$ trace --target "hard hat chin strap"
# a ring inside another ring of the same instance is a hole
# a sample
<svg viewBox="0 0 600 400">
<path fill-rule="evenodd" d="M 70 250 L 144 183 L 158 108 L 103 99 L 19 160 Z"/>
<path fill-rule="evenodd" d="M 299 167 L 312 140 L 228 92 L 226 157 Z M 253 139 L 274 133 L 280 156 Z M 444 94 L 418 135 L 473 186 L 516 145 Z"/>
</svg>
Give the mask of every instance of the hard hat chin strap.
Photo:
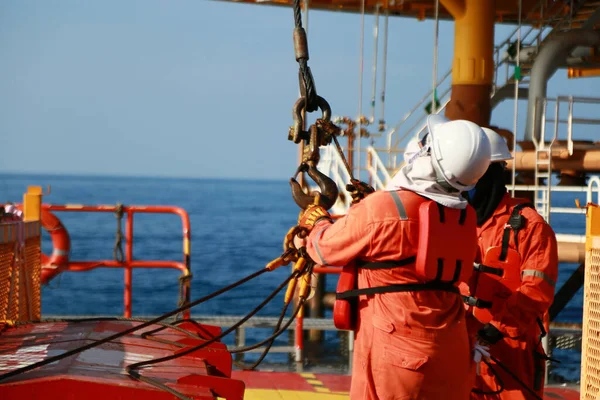
<svg viewBox="0 0 600 400">
<path fill-rule="evenodd" d="M 433 157 L 431 159 L 433 168 L 436 176 L 436 183 L 440 185 L 443 189 L 449 193 L 456 193 L 460 192 L 460 191 L 449 184 L 444 176 L 438 167 L 438 165 L 434 162 Z"/>
</svg>

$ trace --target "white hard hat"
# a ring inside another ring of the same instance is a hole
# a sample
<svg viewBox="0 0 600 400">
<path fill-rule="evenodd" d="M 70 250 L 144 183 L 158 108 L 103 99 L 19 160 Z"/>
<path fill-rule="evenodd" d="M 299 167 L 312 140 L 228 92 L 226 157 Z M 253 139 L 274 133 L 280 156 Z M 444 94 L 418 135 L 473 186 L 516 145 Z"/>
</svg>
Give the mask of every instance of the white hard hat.
<svg viewBox="0 0 600 400">
<path fill-rule="evenodd" d="M 491 147 L 488 137 L 478 125 L 466 120 L 458 120 L 452 121 L 440 115 L 432 114 L 427 119 L 428 128 L 431 138 L 431 152 L 432 164 L 438 178 L 438 183 L 446 183 L 458 191 L 468 191 L 475 187 L 476 183 L 484 174 L 490 165 L 491 157 Z"/>
<path fill-rule="evenodd" d="M 483 127 L 483 130 L 487 136 L 491 146 L 491 163 L 509 160 L 513 159 L 512 155 L 504 138 L 492 129 Z"/>
</svg>

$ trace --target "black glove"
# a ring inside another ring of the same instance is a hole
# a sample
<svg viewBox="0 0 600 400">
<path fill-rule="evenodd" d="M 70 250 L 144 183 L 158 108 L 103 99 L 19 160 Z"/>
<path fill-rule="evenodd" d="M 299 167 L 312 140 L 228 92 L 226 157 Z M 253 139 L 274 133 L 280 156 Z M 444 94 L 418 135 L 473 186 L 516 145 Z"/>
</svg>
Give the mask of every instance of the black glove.
<svg viewBox="0 0 600 400">
<path fill-rule="evenodd" d="M 351 180 L 350 184 L 346 185 L 346 190 L 349 191 L 352 198 L 352 203 L 355 204 L 361 201 L 365 197 L 369 194 L 373 193 L 375 191 L 373 187 L 366 183 L 358 180 Z"/>
<path fill-rule="evenodd" d="M 485 343 L 491 345 L 495 344 L 505 336 L 497 328 L 489 323 L 487 323 L 478 331 L 477 336 L 480 341 Z"/>
</svg>

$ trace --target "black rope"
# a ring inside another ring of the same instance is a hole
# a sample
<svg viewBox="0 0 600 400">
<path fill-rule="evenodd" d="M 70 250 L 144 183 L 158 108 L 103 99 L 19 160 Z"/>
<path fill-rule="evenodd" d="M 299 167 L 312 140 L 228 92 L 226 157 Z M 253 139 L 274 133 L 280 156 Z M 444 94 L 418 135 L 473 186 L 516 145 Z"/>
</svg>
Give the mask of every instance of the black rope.
<svg viewBox="0 0 600 400">
<path fill-rule="evenodd" d="M 177 328 L 188 333 L 190 337 L 191 336 L 195 338 L 204 340 L 212 337 L 208 337 L 197 334 L 192 333 L 184 329 L 183 329 L 176 326 L 186 322 L 193 324 L 196 328 L 201 329 L 203 326 L 196 321 L 191 319 L 181 319 L 169 324 L 164 324 L 166 325 L 155 329 L 145 332 L 140 335 L 143 338 L 145 338 L 168 328 Z"/>
<path fill-rule="evenodd" d="M 499 366 L 510 376 L 519 384 L 531 394 L 535 399 L 539 400 L 543 400 L 543 398 L 539 396 L 536 392 L 527 385 L 520 379 L 507 367 L 496 358 L 490 355 L 490 359 L 496 363 Z"/>
<path fill-rule="evenodd" d="M 267 342 L 267 346 L 257 361 L 248 366 L 241 363 L 236 363 L 237 366 L 246 370 L 253 370 L 259 366 L 267 355 L 273 345 L 276 338 L 287 329 L 295 318 L 300 309 L 298 308 L 282 330 L 281 325 L 288 309 L 289 303 L 286 303 L 281 312 L 273 333 L 270 337 L 256 344 L 248 346 L 237 348 L 230 351 L 232 354 L 236 353 L 245 352 L 256 348 Z M 312 271 L 315 263 L 310 262 L 306 269 L 306 274 L 312 275 Z M 307 300 L 302 298 L 301 298 L 302 305 Z"/>
<path fill-rule="evenodd" d="M 159 381 L 153 378 L 146 377 L 137 372 L 131 371 L 130 368 L 136 366 L 136 364 L 132 364 L 127 367 L 127 371 L 131 377 L 140 381 L 153 385 L 170 393 L 182 400 L 192 400 L 192 399 L 165 385 Z M 275 338 L 285 331 L 293 321 L 300 310 L 304 305 L 305 299 L 301 299 L 293 315 L 283 328 L 282 328 L 271 337 L 268 338 L 254 345 L 248 347 L 252 349 L 258 347 L 266 342 Z M 210 343 L 207 342 L 195 347 L 192 351 L 198 350 Z M 211 343 L 225 335 L 220 335 L 212 338 L 216 340 L 210 340 Z M 186 354 L 177 353 L 173 359 Z M 157 361 L 155 362 L 168 361 L 166 360 L 158 359 L 150 361 Z M 278 293 L 284 285 L 277 291 Z M 234 351 L 230 351 L 232 354 Z M 143 364 L 142 362 L 137 364 Z M 224 334 L 230 333 L 228 332 Z"/>
<path fill-rule="evenodd" d="M 187 349 L 179 353 L 152 360 L 149 360 L 129 365 L 126 369 L 128 373 L 134 377 L 139 374 L 133 370 L 144 366 L 158 363 L 172 360 L 191 353 L 207 346 L 217 341 L 236 329 L 259 311 L 272 299 L 293 279 L 305 271 L 306 265 L 305 268 L 301 270 L 292 272 L 271 294 L 252 311 L 242 318 L 242 319 L 220 334 L 201 344 Z"/>
<path fill-rule="evenodd" d="M 239 362 L 235 362 L 235 365 L 244 370 L 255 370 L 262 362 L 265 358 L 269 352 L 271 348 L 274 343 L 276 337 L 275 335 L 280 328 L 290 303 L 286 303 L 284 307 L 283 307 L 276 325 L 274 329 L 274 334 L 267 338 L 268 342 L 266 347 L 259 358 L 253 364 L 249 365 Z M 230 351 L 231 354 L 235 351 Z M 237 348 L 232 350 L 238 350 Z"/>
<path fill-rule="evenodd" d="M 118 321 L 139 322 L 144 323 L 149 321 L 148 319 L 138 318 L 116 317 L 93 317 L 91 318 L 63 319 L 45 319 L 35 322 L 66 322 L 79 323 L 86 322 L 109 321 Z M 171 329 L 177 331 L 194 338 L 203 339 L 203 338 L 185 329 L 178 327 L 179 323 L 191 321 L 192 320 L 179 320 L 172 323 L 164 323 L 158 322 L 153 325 L 160 325 L 160 327 L 154 330 L 145 332 L 140 335 L 143 338 L 156 332 L 166 329 Z M 29 324 L 30 322 L 24 323 Z"/>
<path fill-rule="evenodd" d="M 263 345 L 270 340 L 282 334 L 291 324 L 303 306 L 307 299 L 301 298 L 299 303 L 294 312 L 292 316 L 279 330 L 269 337 L 259 342 L 252 345 L 246 346 L 231 350 L 230 353 L 234 354 L 249 351 L 259 347 Z"/>
<path fill-rule="evenodd" d="M 182 274 L 179 278 L 179 297 L 177 307 L 180 307 L 187 303 L 185 302 L 189 300 L 189 288 L 192 277 L 192 275 L 188 268 L 185 273 Z M 178 320 L 184 318 L 178 314 L 174 318 Z"/>
<path fill-rule="evenodd" d="M 169 361 L 186 355 L 205 347 L 217 341 L 236 329 L 259 311 L 270 301 L 292 280 L 307 270 L 306 264 L 303 269 L 298 271 L 293 271 L 287 279 L 283 282 L 260 304 L 251 312 L 235 324 L 217 336 L 201 344 L 182 351 L 176 354 L 152 360 L 131 364 L 125 368 L 127 373 L 133 378 L 150 384 L 167 391 L 182 400 L 192 400 L 173 389 L 169 388 L 160 382 L 153 378 L 145 377 L 138 372 L 134 370 L 143 366 Z M 272 340 L 283 332 L 291 323 L 301 308 L 304 304 L 305 299 L 301 299 L 297 308 L 294 314 L 288 323 L 285 328 L 276 333 L 265 341 Z"/>
<path fill-rule="evenodd" d="M 144 322 L 139 325 L 114 334 L 92 343 L 70 350 L 66 352 L 14 370 L 0 375 L 0 381 L 63 359 L 119 338 L 154 324 L 211 299 L 236 287 L 264 273 L 270 271 L 262 267 L 261 269 L 236 282 L 192 302 L 186 304 L 178 308 L 151 320 Z"/>
<path fill-rule="evenodd" d="M 490 362 L 484 358 L 482 358 L 481 362 L 485 363 L 495 377 L 495 378 L 497 382 L 498 389 L 494 391 L 488 391 L 482 390 L 475 388 L 470 391 L 477 394 L 490 395 L 496 395 L 501 393 L 504 389 L 505 388 L 504 383 L 500 377 L 497 371 L 495 370 Z"/>
<path fill-rule="evenodd" d="M 117 219 L 117 223 L 115 243 L 113 251 L 113 256 L 114 260 L 120 263 L 123 263 L 125 259 L 124 254 L 122 247 L 123 234 L 122 233 L 122 220 L 124 213 L 122 204 L 117 204 L 115 211 L 115 218 Z"/>
</svg>

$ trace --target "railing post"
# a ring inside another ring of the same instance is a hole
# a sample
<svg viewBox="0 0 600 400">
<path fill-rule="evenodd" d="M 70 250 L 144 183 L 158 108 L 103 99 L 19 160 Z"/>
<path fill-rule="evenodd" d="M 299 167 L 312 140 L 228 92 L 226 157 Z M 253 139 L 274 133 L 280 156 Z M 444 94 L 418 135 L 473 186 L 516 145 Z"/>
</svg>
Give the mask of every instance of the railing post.
<svg viewBox="0 0 600 400">
<path fill-rule="evenodd" d="M 295 342 L 295 360 L 297 369 L 300 370 L 302 369 L 303 359 L 304 338 L 303 337 L 303 316 L 301 311 L 296 317 Z"/>
<path fill-rule="evenodd" d="M 27 190 L 23 197 L 23 221 L 39 221 L 41 218 L 41 207 L 43 191 L 41 186 L 29 186 Z"/>
<path fill-rule="evenodd" d="M 573 96 L 570 96 L 568 100 L 568 110 L 567 133 L 567 144 L 568 152 L 569 156 L 573 155 L 574 148 L 573 143 L 572 134 L 573 116 L 573 112 L 574 100 Z"/>
<path fill-rule="evenodd" d="M 183 305 L 188 304 L 191 299 L 191 292 L 190 288 L 191 284 L 191 278 L 192 274 L 191 269 L 191 233 L 189 229 L 190 228 L 185 225 L 185 221 L 182 221 L 184 228 L 183 250 L 184 260 L 187 275 L 186 275 L 182 284 L 183 294 Z M 183 314 L 185 319 L 191 319 L 191 309 L 188 308 Z"/>
<path fill-rule="evenodd" d="M 586 204 L 593 203 L 593 190 L 594 192 L 593 186 L 596 186 L 596 204 L 600 203 L 600 178 L 597 176 L 592 176 L 589 181 L 586 193 L 587 194 L 586 199 Z"/>
<path fill-rule="evenodd" d="M 369 182 L 368 182 L 372 187 L 374 179 L 373 178 L 373 174 L 371 173 L 371 169 L 373 166 L 373 157 L 371 149 L 372 149 L 372 146 L 371 145 L 368 149 L 367 147 L 367 169 L 369 172 Z"/>
<path fill-rule="evenodd" d="M 125 287 L 124 294 L 124 316 L 127 318 L 131 318 L 132 310 L 131 300 L 132 294 L 132 270 L 131 263 L 133 260 L 133 211 L 125 208 L 127 213 L 126 232 L 126 248 L 125 255 L 124 282 Z"/>
</svg>

